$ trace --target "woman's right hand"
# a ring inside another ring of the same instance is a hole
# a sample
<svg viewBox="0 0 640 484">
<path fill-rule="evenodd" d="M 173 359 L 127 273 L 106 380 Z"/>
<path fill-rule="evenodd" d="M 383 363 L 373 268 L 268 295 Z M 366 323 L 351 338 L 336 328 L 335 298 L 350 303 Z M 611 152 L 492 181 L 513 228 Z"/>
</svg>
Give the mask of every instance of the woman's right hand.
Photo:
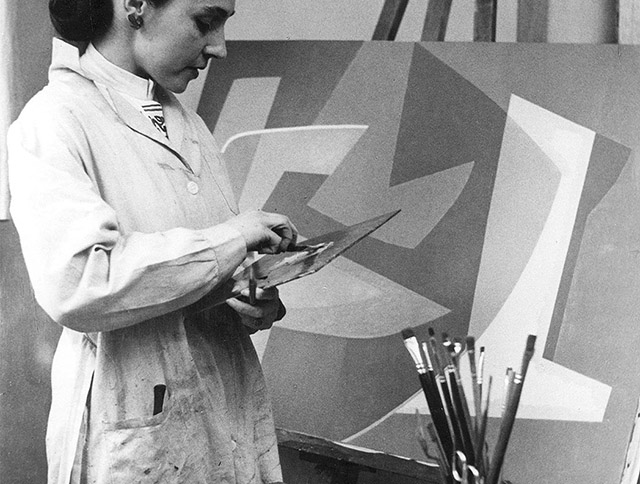
<svg viewBox="0 0 640 484">
<path fill-rule="evenodd" d="M 240 232 L 245 240 L 248 251 L 256 251 L 260 253 L 273 254 L 285 251 L 291 245 L 295 245 L 298 233 L 298 231 L 288 217 L 280 214 L 258 211 L 250 211 L 239 214 L 226 222 Z"/>
</svg>

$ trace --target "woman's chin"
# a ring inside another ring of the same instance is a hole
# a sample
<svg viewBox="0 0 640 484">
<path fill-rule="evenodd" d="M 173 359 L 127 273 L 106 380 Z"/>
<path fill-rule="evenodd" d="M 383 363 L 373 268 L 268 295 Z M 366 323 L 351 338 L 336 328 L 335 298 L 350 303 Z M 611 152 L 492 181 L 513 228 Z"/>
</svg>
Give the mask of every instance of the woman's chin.
<svg viewBox="0 0 640 484">
<path fill-rule="evenodd" d="M 197 69 L 188 68 L 183 71 L 178 75 L 170 79 L 168 79 L 162 82 L 160 81 L 156 81 L 160 86 L 174 93 L 179 94 L 184 92 L 191 81 L 197 78 L 199 73 Z"/>
</svg>

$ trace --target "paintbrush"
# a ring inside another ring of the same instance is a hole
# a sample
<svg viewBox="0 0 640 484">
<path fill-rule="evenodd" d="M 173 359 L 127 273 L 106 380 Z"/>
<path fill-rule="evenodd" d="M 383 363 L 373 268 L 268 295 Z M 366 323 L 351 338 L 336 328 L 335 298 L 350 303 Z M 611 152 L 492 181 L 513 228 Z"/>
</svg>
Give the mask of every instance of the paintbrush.
<svg viewBox="0 0 640 484">
<path fill-rule="evenodd" d="M 435 335 L 435 331 L 429 327 L 429 345 L 434 363 L 438 369 L 436 374 L 437 380 L 449 419 L 455 449 L 463 449 L 463 438 L 449 386 L 445 372 L 445 368 L 452 364 L 449 357 L 442 349 L 442 345 L 438 344 Z"/>
<path fill-rule="evenodd" d="M 254 250 L 247 253 L 246 259 L 249 264 L 248 268 L 249 282 L 249 302 L 252 306 L 256 304 L 256 298 L 257 282 L 254 265 L 256 259 Z"/>
<path fill-rule="evenodd" d="M 439 435 L 442 436 L 440 443 L 446 451 L 445 455 L 450 456 L 453 451 L 453 434 L 450 421 L 450 417 L 447 410 L 442 388 L 442 384 L 435 372 L 432 359 L 427 344 L 422 341 L 421 348 L 426 360 L 427 372 L 429 376 L 434 391 L 429 391 L 432 398 L 431 404 L 433 405 L 432 418 Z"/>
<path fill-rule="evenodd" d="M 475 429 L 472 423 L 467 400 L 460 375 L 459 367 L 460 357 L 462 350 L 462 346 L 458 338 L 450 339 L 447 333 L 443 333 L 443 346 L 448 350 L 450 357 L 450 364 L 453 369 L 453 374 L 455 378 L 455 382 L 459 396 L 460 409 L 456 410 L 462 413 L 464 426 L 463 431 L 463 437 L 465 437 L 465 433 L 469 433 L 472 438 L 466 443 L 472 445 L 475 434 Z M 473 453 L 471 449 L 471 454 L 467 451 L 467 458 L 473 458 Z M 454 404 L 457 402 L 454 399 Z"/>
<path fill-rule="evenodd" d="M 485 364 L 485 347 L 481 345 L 478 363 L 477 380 L 480 395 L 484 394 L 483 393 L 484 366 Z"/>
<path fill-rule="evenodd" d="M 476 438 L 476 444 L 475 448 L 476 452 L 476 465 L 484 476 L 488 467 L 488 457 L 485 452 L 486 444 L 485 440 L 487 427 L 490 402 L 490 397 L 492 382 L 492 377 L 490 376 L 488 381 L 486 395 L 486 399 Z"/>
<path fill-rule="evenodd" d="M 460 359 L 465 348 L 460 338 L 456 337 L 453 339 L 452 346 L 452 351 L 455 356 L 455 362 L 457 362 L 456 367 L 459 371 L 459 367 Z"/>
<path fill-rule="evenodd" d="M 431 349 L 433 357 L 434 370 L 437 375 L 442 375 L 443 373 L 444 365 L 439 356 L 438 347 L 433 328 L 428 328 L 429 338 L 429 345 Z"/>
<path fill-rule="evenodd" d="M 458 364 L 457 360 L 457 356 L 454 345 L 452 341 L 446 332 L 442 332 L 441 336 L 442 338 L 442 345 L 445 351 L 444 351 L 447 362 L 457 367 Z"/>
<path fill-rule="evenodd" d="M 466 341 L 467 354 L 469 359 L 473 396 L 475 415 L 475 430 L 477 434 L 479 426 L 479 422 L 481 418 L 481 403 L 482 396 L 480 392 L 480 387 L 478 381 L 475 353 L 475 338 L 472 336 L 467 336 Z"/>
<path fill-rule="evenodd" d="M 528 335 L 525 352 L 524 353 L 520 371 L 521 379 L 524 380 L 531 360 L 533 356 L 535 348 L 536 335 Z"/>
<path fill-rule="evenodd" d="M 488 477 L 487 484 L 498 484 L 507 447 L 515 419 L 527 370 L 534 352 L 536 335 L 529 335 L 527 341 L 525 349 L 520 373 L 516 374 L 513 382 L 509 400 L 506 406 L 501 422 L 498 438 L 491 463 Z"/>
<path fill-rule="evenodd" d="M 447 392 L 445 397 L 446 383 L 443 372 L 440 374 L 436 373 L 434 362 L 434 358 L 437 359 L 437 355 L 432 356 L 428 344 L 422 341 L 421 346 L 427 365 L 428 371 L 431 371 L 432 375 L 437 391 L 437 400 L 436 405 L 441 411 L 444 416 L 444 423 L 442 427 L 446 427 L 448 439 L 451 443 L 451 453 L 447 453 L 448 462 L 450 460 L 453 450 L 453 442 L 454 434 L 452 426 L 452 417 L 448 410 L 447 399 L 451 400 Z"/>
<path fill-rule="evenodd" d="M 434 363 L 438 365 L 437 380 L 449 419 L 455 449 L 464 449 L 464 441 L 457 413 L 452 399 L 450 387 L 445 373 L 445 369 L 453 365 L 448 356 L 441 350 L 442 346 L 437 343 L 434 330 L 429 327 L 429 345 L 433 358 Z"/>
<path fill-rule="evenodd" d="M 445 370 L 450 393 L 455 410 L 456 420 L 461 434 L 464 453 L 469 464 L 475 464 L 475 456 L 473 446 L 473 440 L 469 426 L 468 407 L 467 408 L 461 382 L 453 365 L 449 365 Z"/>
<path fill-rule="evenodd" d="M 504 385 L 504 392 L 502 406 L 501 411 L 501 415 L 504 415 L 507 406 L 510 400 L 513 388 L 513 384 L 515 379 L 516 372 L 510 367 L 508 367 L 505 372 Z"/>
<path fill-rule="evenodd" d="M 452 454 L 453 450 L 453 444 L 446 415 L 444 409 L 436 381 L 436 379 L 430 359 L 428 359 L 428 367 L 424 361 L 420 349 L 420 345 L 412 329 L 408 328 L 402 331 L 402 335 L 404 343 L 412 358 L 419 376 L 420 381 L 431 415 L 432 420 L 437 431 L 442 446 L 447 456 Z"/>
</svg>

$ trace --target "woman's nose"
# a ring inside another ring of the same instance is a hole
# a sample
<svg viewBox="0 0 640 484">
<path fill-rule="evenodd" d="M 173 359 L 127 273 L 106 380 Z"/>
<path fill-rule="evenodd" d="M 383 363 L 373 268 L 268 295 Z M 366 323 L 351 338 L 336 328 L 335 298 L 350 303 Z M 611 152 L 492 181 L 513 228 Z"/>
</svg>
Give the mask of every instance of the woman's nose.
<svg viewBox="0 0 640 484">
<path fill-rule="evenodd" d="M 204 55 L 207 57 L 213 57 L 218 59 L 222 59 L 226 58 L 227 54 L 225 37 L 223 28 L 210 33 L 209 37 L 208 42 L 204 49 Z"/>
</svg>

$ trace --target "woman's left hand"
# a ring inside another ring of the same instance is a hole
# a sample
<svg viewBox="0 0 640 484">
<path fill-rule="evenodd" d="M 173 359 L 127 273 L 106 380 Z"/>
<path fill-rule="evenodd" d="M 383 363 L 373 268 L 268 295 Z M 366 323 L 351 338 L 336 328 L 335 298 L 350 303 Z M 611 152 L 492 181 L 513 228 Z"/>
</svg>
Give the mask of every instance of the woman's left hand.
<svg viewBox="0 0 640 484">
<path fill-rule="evenodd" d="M 284 306 L 279 299 L 277 287 L 265 289 L 257 288 L 255 295 L 255 304 L 249 304 L 249 289 L 245 289 L 242 293 L 240 297 L 230 299 L 226 301 L 228 305 L 236 311 L 241 317 L 241 321 L 248 329 L 251 334 L 261 330 L 270 329 L 275 321 L 281 320 L 286 311 Z"/>
</svg>

